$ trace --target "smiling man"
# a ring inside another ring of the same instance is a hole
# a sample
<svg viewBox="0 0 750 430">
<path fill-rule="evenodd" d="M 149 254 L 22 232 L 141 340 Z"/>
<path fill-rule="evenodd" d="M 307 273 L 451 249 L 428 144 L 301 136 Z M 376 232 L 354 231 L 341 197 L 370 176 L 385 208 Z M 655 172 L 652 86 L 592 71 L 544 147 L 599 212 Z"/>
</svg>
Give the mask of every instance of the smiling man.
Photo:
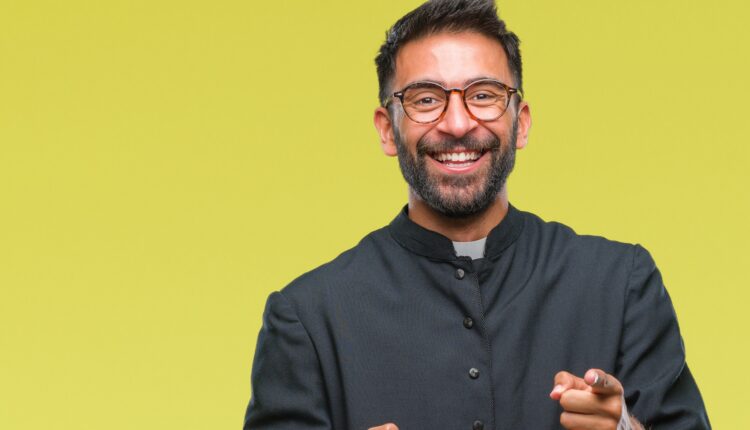
<svg viewBox="0 0 750 430">
<path fill-rule="evenodd" d="M 530 106 L 522 99 L 522 73 L 518 39 L 497 16 L 493 2 L 481 0 L 438 0 L 425 3 L 392 26 L 376 59 L 381 99 L 374 120 L 384 154 L 397 157 L 409 190 L 408 203 L 389 225 L 372 233 L 336 259 L 304 275 L 269 297 L 257 346 L 252 375 L 253 394 L 246 413 L 245 429 L 474 429 L 626 429 L 631 428 L 710 429 L 699 391 L 687 365 L 675 313 L 653 260 L 643 247 L 575 233 L 572 229 L 518 209 L 509 203 L 506 181 L 514 166 L 515 151 L 526 146 L 531 122 Z"/>
</svg>

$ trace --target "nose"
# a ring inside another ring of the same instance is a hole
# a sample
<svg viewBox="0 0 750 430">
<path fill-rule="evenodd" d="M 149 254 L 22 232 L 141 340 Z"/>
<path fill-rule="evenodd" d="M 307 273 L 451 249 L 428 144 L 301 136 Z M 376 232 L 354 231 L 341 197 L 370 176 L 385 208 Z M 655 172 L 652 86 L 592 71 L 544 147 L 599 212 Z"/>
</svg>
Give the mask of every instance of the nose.
<svg viewBox="0 0 750 430">
<path fill-rule="evenodd" d="M 462 137 L 478 126 L 478 123 L 467 110 L 460 92 L 455 91 L 450 94 L 449 102 L 447 108 L 442 118 L 435 127 L 440 131 L 458 138 Z"/>
</svg>

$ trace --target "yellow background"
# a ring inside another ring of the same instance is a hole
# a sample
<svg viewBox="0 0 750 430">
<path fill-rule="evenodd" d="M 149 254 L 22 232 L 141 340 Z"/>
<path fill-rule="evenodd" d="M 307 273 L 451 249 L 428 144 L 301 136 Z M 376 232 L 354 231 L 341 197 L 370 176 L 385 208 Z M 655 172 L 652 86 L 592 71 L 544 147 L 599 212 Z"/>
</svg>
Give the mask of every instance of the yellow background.
<svg viewBox="0 0 750 430">
<path fill-rule="evenodd" d="M 388 223 L 405 201 L 405 188 L 396 161 L 382 156 L 371 120 L 377 88 L 373 59 L 387 27 L 419 1 L 43 1 L 1 0 L 0 13 L 0 429 L 239 429 L 248 398 L 251 362 L 266 296 L 298 275 L 336 256 L 370 231 Z M 511 203 L 546 219 L 564 222 L 581 232 L 642 244 L 654 254 L 679 314 L 690 363 L 716 429 L 750 429 L 748 354 L 749 176 L 748 6 L 742 1 L 551 1 L 509 0 L 500 3 L 501 15 L 522 39 L 526 93 L 535 119 L 528 147 L 520 152 L 509 186 Z"/>
</svg>

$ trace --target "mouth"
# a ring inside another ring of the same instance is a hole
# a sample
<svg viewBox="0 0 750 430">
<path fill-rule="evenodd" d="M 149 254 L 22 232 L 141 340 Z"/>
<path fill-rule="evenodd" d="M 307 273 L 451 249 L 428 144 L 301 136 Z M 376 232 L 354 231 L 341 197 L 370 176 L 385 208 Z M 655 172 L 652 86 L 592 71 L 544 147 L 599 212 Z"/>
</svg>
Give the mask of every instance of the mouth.
<svg viewBox="0 0 750 430">
<path fill-rule="evenodd" d="M 437 164 L 441 170 L 450 173 L 464 173 L 472 170 L 482 163 L 483 159 L 487 158 L 490 151 L 486 149 L 480 150 L 467 150 L 458 148 L 450 151 L 431 153 L 427 154 L 429 158 Z"/>
</svg>

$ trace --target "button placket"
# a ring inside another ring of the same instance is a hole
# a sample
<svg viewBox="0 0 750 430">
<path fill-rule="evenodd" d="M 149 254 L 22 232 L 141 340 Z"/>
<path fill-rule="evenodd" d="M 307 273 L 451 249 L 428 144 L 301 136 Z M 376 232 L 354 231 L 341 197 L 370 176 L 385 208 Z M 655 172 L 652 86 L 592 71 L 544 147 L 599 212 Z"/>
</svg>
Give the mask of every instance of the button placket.
<svg viewBox="0 0 750 430">
<path fill-rule="evenodd" d="M 464 328 L 468 330 L 477 330 L 477 333 L 481 338 L 484 345 L 484 352 L 488 355 L 487 359 L 491 360 L 491 348 L 481 325 L 484 311 L 479 283 L 478 274 L 476 275 L 470 259 L 461 257 L 461 262 L 453 266 L 455 280 L 460 281 L 460 289 L 467 292 L 471 290 L 474 296 L 473 303 L 468 308 L 462 321 Z M 491 388 L 492 386 L 492 376 L 490 372 L 482 378 L 490 378 L 483 383 L 480 380 L 481 371 L 476 367 L 471 367 L 468 371 L 468 376 L 473 382 L 470 384 L 476 384 L 476 388 L 482 390 L 489 388 L 489 408 L 490 414 L 494 413 L 494 393 Z M 472 422 L 472 430 L 485 430 L 485 422 L 478 419 Z M 473 359 L 474 363 L 466 363 L 469 364 L 478 364 L 482 365 L 484 359 L 480 359 L 480 364 Z M 460 265 L 464 267 L 456 267 Z"/>
<path fill-rule="evenodd" d="M 471 288 L 476 296 L 475 302 L 476 310 L 476 316 L 473 311 L 467 313 L 474 316 L 465 315 L 462 323 L 466 329 L 472 330 L 476 329 L 483 341 L 487 357 L 490 361 L 487 373 L 482 379 L 488 379 L 482 383 L 480 379 L 481 371 L 476 367 L 471 367 L 468 373 L 470 378 L 477 387 L 485 388 L 489 388 L 489 411 L 494 415 L 494 403 L 495 405 L 494 393 L 491 388 L 493 384 L 492 367 L 491 363 L 492 351 L 491 345 L 483 328 L 484 308 L 479 280 L 479 274 L 472 269 L 456 268 L 455 273 L 455 278 L 464 283 L 468 282 L 465 287 Z M 472 430 L 485 430 L 485 421 L 477 419 L 472 424 Z M 494 417 L 490 417 L 492 422 L 494 422 Z"/>
</svg>

